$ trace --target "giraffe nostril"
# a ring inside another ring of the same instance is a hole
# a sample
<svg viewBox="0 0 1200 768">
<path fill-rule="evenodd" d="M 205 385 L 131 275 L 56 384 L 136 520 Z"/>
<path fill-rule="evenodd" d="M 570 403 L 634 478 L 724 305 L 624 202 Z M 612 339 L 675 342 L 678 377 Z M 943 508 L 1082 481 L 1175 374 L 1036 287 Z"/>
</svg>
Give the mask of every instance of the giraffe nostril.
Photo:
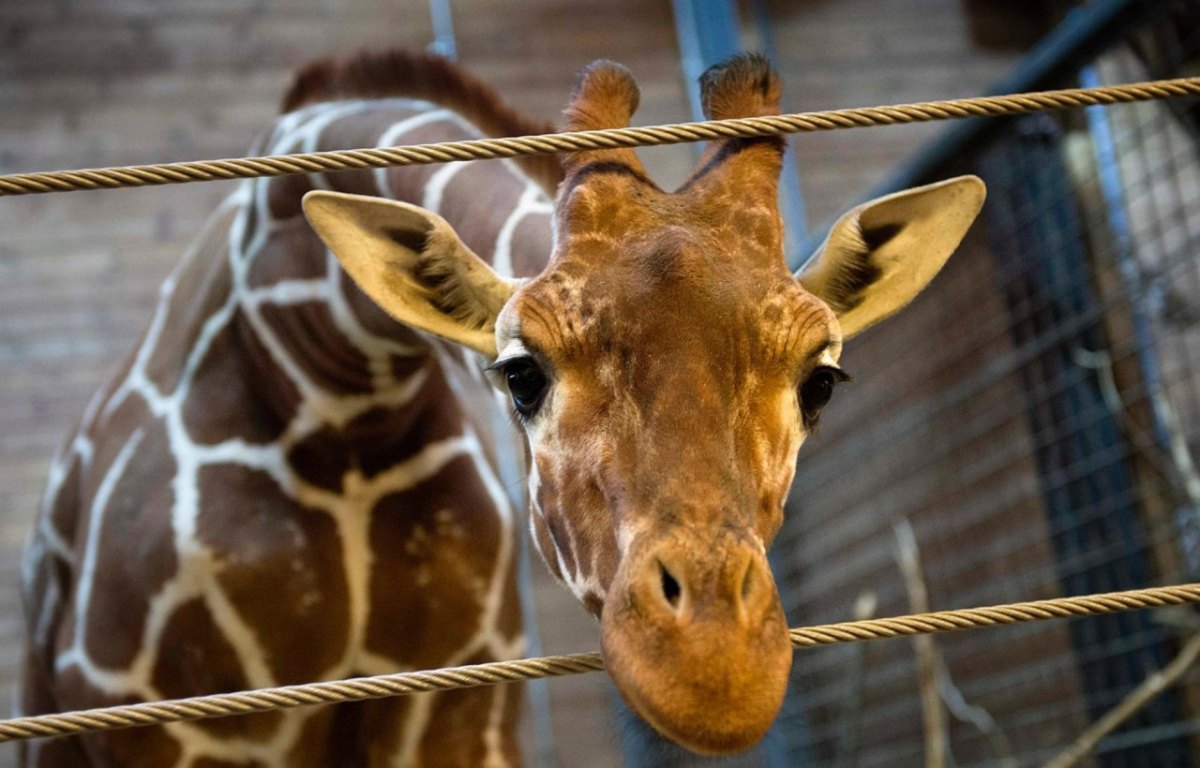
<svg viewBox="0 0 1200 768">
<path fill-rule="evenodd" d="M 752 562 L 747 564 L 741 587 L 741 598 L 744 603 L 748 601 L 755 586 L 755 569 Z"/>
<path fill-rule="evenodd" d="M 682 592 L 680 584 L 661 561 L 659 561 L 661 588 L 664 597 L 672 610 L 678 611 Z"/>
</svg>

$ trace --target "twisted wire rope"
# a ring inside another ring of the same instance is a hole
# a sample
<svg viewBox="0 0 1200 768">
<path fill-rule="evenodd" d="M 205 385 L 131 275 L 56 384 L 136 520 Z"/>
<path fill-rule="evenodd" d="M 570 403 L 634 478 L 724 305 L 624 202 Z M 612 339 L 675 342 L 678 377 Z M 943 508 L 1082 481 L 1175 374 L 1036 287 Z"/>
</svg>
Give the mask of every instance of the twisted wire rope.
<svg viewBox="0 0 1200 768">
<path fill-rule="evenodd" d="M 29 716 L 0 721 L 0 742 L 57 736 L 271 711 L 310 705 L 338 703 L 490 685 L 538 678 L 578 674 L 602 670 L 604 666 L 599 653 L 578 654 L 488 663 L 437 670 L 411 672 L 128 705 L 57 714 Z M 1059 618 L 1076 617 L 1200 602 L 1200 583 L 975 608 L 943 611 L 791 629 L 790 634 L 794 646 L 801 648 Z"/>
<path fill-rule="evenodd" d="M 91 189 L 133 187 L 463 161 L 599 149 L 663 145 L 726 138 L 742 138 L 975 117 L 995 117 L 1042 111 L 1200 95 L 1200 76 L 1103 87 L 1068 89 L 1011 95 L 944 100 L 887 106 L 831 110 L 783 115 L 502 138 L 494 138 L 382 148 L 369 148 L 285 155 L 6 175 L 0 175 L 0 197 Z"/>
</svg>

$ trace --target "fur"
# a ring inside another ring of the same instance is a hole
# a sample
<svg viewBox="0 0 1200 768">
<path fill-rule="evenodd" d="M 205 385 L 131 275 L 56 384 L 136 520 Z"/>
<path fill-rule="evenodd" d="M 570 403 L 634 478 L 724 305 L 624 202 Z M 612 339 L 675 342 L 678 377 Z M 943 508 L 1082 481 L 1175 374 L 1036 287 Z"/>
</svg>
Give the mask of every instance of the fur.
<svg viewBox="0 0 1200 768">
<path fill-rule="evenodd" d="M 861 304 L 869 288 L 881 275 L 880 269 L 871 261 L 872 250 L 865 237 L 859 220 L 855 219 L 839 241 L 832 245 L 835 252 L 827 255 L 826 260 L 831 265 L 826 283 L 827 287 L 822 298 L 840 315 L 856 308 Z"/>
<path fill-rule="evenodd" d="M 578 75 L 568 106 L 565 111 L 565 126 L 567 130 L 592 130 L 625 127 L 640 103 L 640 91 L 629 70 L 622 65 L 606 60 L 597 60 L 583 69 Z"/>
<path fill-rule="evenodd" d="M 429 235 L 430 241 L 424 252 L 428 255 L 419 261 L 413 276 L 425 289 L 431 303 L 441 312 L 457 322 L 477 331 L 492 328 L 495 317 L 504 304 L 494 295 L 482 290 L 463 274 L 463 268 L 458 249 L 439 240 L 447 238 L 446 234 L 435 231 Z"/>
<path fill-rule="evenodd" d="M 327 58 L 311 64 L 296 75 L 282 102 L 282 111 L 286 113 L 317 102 L 394 97 L 404 97 L 430 101 L 460 113 L 489 136 L 498 138 L 554 132 L 555 126 L 526 118 L 508 105 L 488 86 L 443 57 L 421 52 L 388 51 L 384 52 L 363 52 L 349 58 Z M 533 155 L 513 159 L 520 167 L 552 196 L 563 174 L 558 155 Z"/>
<path fill-rule="evenodd" d="M 743 53 L 712 66 L 701 75 L 700 82 L 701 102 L 706 117 L 711 120 L 719 120 L 780 115 L 781 82 L 767 59 L 759 54 Z M 763 204 L 773 206 L 786 141 L 781 135 L 752 138 L 731 138 L 710 142 L 694 172 L 680 189 L 686 190 L 719 169 L 728 178 L 747 178 L 745 193 L 751 199 L 761 196 Z M 733 169 L 739 166 L 768 170 L 764 179 L 753 173 L 748 176 Z"/>
<path fill-rule="evenodd" d="M 583 69 L 578 75 L 567 107 L 564 111 L 564 129 L 570 131 L 602 130 L 627 127 L 640 102 L 640 91 L 628 69 L 617 63 L 605 60 L 597 60 Z M 598 164 L 626 167 L 641 179 L 648 181 L 644 168 L 634 150 L 629 147 L 571 153 L 563 156 L 563 165 L 573 184 L 575 175 L 583 169 Z"/>
<path fill-rule="evenodd" d="M 782 88 L 779 78 L 766 58 L 758 54 L 747 53 L 734 56 L 705 70 L 700 79 L 701 99 L 705 114 L 710 120 L 778 115 Z"/>
</svg>

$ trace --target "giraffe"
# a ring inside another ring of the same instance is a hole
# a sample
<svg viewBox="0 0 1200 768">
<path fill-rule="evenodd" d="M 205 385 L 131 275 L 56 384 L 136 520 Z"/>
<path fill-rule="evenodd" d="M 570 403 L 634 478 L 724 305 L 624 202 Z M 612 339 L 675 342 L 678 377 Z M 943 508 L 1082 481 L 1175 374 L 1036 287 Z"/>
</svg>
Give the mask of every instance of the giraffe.
<svg viewBox="0 0 1200 768">
<path fill-rule="evenodd" d="M 714 141 L 679 191 L 659 190 L 630 149 L 586 151 L 561 158 L 259 180 L 241 185 L 170 281 L 144 340 L 111 387 L 97 397 L 52 473 L 44 507 L 27 550 L 25 592 L 31 637 L 23 706 L 30 712 L 510 657 L 522 648 L 512 571 L 515 524 L 495 467 L 514 450 L 492 418 L 492 392 L 505 400 L 526 452 L 532 540 L 548 566 L 599 622 L 605 664 L 633 709 L 664 735 L 699 753 L 745 749 L 762 736 L 781 704 L 791 647 L 764 553 L 779 527 L 797 453 L 839 380 L 841 342 L 901 308 L 937 274 L 982 206 L 983 183 L 966 176 L 872 201 L 845 214 L 807 270 L 794 277 L 785 267 L 775 195 L 783 145 L 779 139 Z M 47 742 L 26 757 L 36 765 L 500 765 L 520 760 L 512 736 L 516 693 L 498 688 Z M 388 56 L 319 65 L 300 77 L 263 149 L 278 152 L 537 132 L 467 75 L 428 58 Z M 708 71 L 700 83 L 707 114 L 715 119 L 778 113 L 779 82 L 763 59 L 742 55 Z M 583 71 L 566 110 L 567 130 L 625 126 L 637 106 L 637 87 L 623 67 L 600 61 Z"/>
<path fill-rule="evenodd" d="M 53 463 L 42 509 L 25 552 L 23 582 L 29 638 L 20 709 L 29 714 L 519 657 L 524 647 L 514 579 L 514 521 L 501 472 L 504 458 L 518 453 L 475 361 L 390 319 L 354 286 L 306 223 L 299 202 L 309 189 L 334 189 L 412 200 L 447 217 L 496 270 L 512 274 L 533 271 L 550 244 L 550 191 L 561 175 L 556 158 L 529 161 L 454 165 L 256 180 L 242 183 L 222 205 L 163 288 L 149 329 L 115 378 L 88 406 L 77 432 Z M 520 762 L 513 734 L 520 692 L 501 688 L 201 722 L 30 743 L 22 761 L 29 766 L 125 766 L 514 765 Z M 549 128 L 518 116 L 484 86 L 442 59 L 397 53 L 318 63 L 297 76 L 281 116 L 254 149 L 268 154 L 545 132 Z"/>
<path fill-rule="evenodd" d="M 784 142 L 774 137 L 712 141 L 681 188 L 669 194 L 653 183 L 632 148 L 600 149 L 566 154 L 554 206 L 554 235 L 549 262 L 532 278 L 515 280 L 488 267 L 442 218 L 411 204 L 327 191 L 308 192 L 303 207 L 315 229 L 363 290 L 396 319 L 480 354 L 526 440 L 532 539 L 550 569 L 599 621 L 605 666 L 630 707 L 661 734 L 696 753 L 720 754 L 741 751 L 761 739 L 782 704 L 792 654 L 786 624 L 765 552 L 780 527 L 798 450 L 845 374 L 838 365 L 844 341 L 898 311 L 930 282 L 961 241 L 983 205 L 985 185 L 973 175 L 955 178 L 869 201 L 842 215 L 806 268 L 794 276 L 785 264 L 777 192 Z M 700 78 L 701 101 L 710 120 L 779 114 L 780 80 L 763 57 L 741 54 L 711 68 Z M 567 131 L 626 127 L 638 105 L 639 91 L 628 70 L 601 60 L 582 71 L 565 113 Z"/>
</svg>

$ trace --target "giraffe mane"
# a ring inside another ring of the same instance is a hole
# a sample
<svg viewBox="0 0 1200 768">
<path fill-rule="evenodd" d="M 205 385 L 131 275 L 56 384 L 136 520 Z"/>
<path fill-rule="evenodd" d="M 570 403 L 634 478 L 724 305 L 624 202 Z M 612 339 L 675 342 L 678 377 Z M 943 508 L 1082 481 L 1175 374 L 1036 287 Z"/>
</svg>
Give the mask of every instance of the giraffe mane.
<svg viewBox="0 0 1200 768">
<path fill-rule="evenodd" d="M 317 102 L 394 97 L 405 97 L 429 101 L 458 112 L 489 136 L 496 138 L 555 132 L 554 125 L 526 117 L 504 102 L 492 88 L 443 57 L 423 52 L 391 51 L 366 51 L 346 57 L 329 57 L 310 63 L 296 74 L 282 101 L 282 112 L 286 113 Z M 564 175 L 557 155 L 538 155 L 517 158 L 513 160 L 552 196 Z"/>
</svg>

